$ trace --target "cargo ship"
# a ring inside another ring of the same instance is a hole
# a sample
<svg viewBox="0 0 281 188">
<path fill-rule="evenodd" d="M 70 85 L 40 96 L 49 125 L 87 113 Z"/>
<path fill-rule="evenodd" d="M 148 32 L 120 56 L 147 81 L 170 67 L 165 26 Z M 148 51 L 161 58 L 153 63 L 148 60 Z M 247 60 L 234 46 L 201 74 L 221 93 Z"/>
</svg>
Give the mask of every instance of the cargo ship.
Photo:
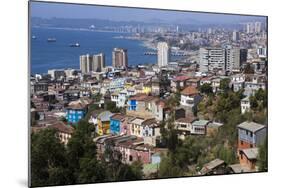
<svg viewBox="0 0 281 188">
<path fill-rule="evenodd" d="M 76 44 L 71 44 L 68 46 L 73 47 L 80 47 L 80 44 L 78 43 L 74 43 Z"/>
<path fill-rule="evenodd" d="M 56 38 L 48 38 L 47 41 L 50 42 L 56 42 Z"/>
</svg>

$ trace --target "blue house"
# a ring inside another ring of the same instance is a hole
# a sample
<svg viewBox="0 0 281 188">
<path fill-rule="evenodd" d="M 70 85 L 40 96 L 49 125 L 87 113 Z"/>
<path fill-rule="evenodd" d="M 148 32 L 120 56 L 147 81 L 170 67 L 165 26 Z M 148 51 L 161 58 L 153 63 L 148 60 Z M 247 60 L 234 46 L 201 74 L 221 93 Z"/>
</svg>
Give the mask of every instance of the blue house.
<svg viewBox="0 0 281 188">
<path fill-rule="evenodd" d="M 134 98 L 128 100 L 128 110 L 130 111 L 134 110 L 135 112 L 137 108 L 137 103 L 136 99 L 132 99 Z"/>
<path fill-rule="evenodd" d="M 74 101 L 69 103 L 68 107 L 66 109 L 66 118 L 68 123 L 75 124 L 79 122 L 82 118 L 84 118 L 87 112 L 87 110 L 88 104 L 83 101 L 77 100 L 79 101 Z"/>
<path fill-rule="evenodd" d="M 238 128 L 238 150 L 244 149 L 257 147 L 262 144 L 266 138 L 267 132 L 267 127 L 264 125 L 253 122 L 251 122 L 245 121 L 237 126 Z"/>
<path fill-rule="evenodd" d="M 114 114 L 114 115 L 110 117 L 110 132 L 111 134 L 120 135 L 121 133 L 125 133 L 126 132 L 126 128 L 124 124 L 125 118 L 125 116 L 121 114 Z"/>
</svg>

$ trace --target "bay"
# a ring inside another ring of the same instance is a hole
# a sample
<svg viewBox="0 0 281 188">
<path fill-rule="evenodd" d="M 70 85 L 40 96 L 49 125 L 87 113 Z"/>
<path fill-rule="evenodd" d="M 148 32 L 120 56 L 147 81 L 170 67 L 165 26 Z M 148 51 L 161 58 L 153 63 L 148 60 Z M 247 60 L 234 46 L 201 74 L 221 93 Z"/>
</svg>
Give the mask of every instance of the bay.
<svg viewBox="0 0 281 188">
<path fill-rule="evenodd" d="M 31 36 L 36 36 L 36 40 L 31 38 L 30 45 L 31 43 L 31 74 L 41 73 L 46 73 L 50 69 L 61 69 L 70 68 L 79 69 L 79 56 L 85 54 L 97 54 L 101 52 L 105 54 L 106 65 L 108 66 L 112 65 L 112 50 L 116 47 L 124 48 L 128 50 L 128 62 L 129 66 L 134 66 L 140 64 L 151 64 L 157 62 L 157 56 L 152 56 L 144 55 L 144 52 L 149 51 L 149 49 L 143 45 L 142 41 L 119 38 L 117 37 L 121 35 L 123 36 L 130 35 L 125 33 L 99 32 L 83 30 L 56 29 L 54 28 L 37 28 L 33 27 L 31 30 Z M 69 45 L 78 42 L 81 47 L 70 47 Z M 56 38 L 56 42 L 47 42 L 47 38 Z"/>
</svg>

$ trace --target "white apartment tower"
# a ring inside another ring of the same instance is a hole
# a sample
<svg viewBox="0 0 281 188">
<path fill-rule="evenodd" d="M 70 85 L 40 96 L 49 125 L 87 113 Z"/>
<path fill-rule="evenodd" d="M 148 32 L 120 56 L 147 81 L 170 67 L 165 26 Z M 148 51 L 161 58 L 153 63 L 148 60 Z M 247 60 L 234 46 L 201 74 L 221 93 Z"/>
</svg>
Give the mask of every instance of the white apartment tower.
<svg viewBox="0 0 281 188">
<path fill-rule="evenodd" d="M 255 29 L 255 33 L 260 33 L 262 29 L 262 23 L 260 22 L 255 22 L 254 26 L 255 24 L 254 31 Z"/>
<path fill-rule="evenodd" d="M 241 64 L 247 61 L 247 50 L 238 48 L 226 47 L 228 48 L 200 48 L 199 53 L 199 66 L 200 72 L 219 71 L 227 71 L 231 72 L 240 70 Z"/>
<path fill-rule="evenodd" d="M 165 42 L 158 42 L 157 47 L 157 56 L 158 66 L 159 68 L 165 66 L 167 66 L 169 61 L 169 57 L 170 51 L 168 44 Z"/>
<path fill-rule="evenodd" d="M 237 31 L 233 31 L 232 40 L 234 41 L 238 41 L 239 39 L 239 32 Z"/>
<path fill-rule="evenodd" d="M 104 69 L 105 65 L 105 55 L 102 53 L 94 55 L 85 54 L 87 55 L 81 55 L 80 58 L 80 69 L 82 73 L 96 72 L 100 72 Z"/>
<path fill-rule="evenodd" d="M 199 53 L 199 66 L 200 72 L 205 72 L 217 70 L 221 70 L 224 71 L 225 69 L 225 49 L 219 48 L 200 48 Z"/>
</svg>

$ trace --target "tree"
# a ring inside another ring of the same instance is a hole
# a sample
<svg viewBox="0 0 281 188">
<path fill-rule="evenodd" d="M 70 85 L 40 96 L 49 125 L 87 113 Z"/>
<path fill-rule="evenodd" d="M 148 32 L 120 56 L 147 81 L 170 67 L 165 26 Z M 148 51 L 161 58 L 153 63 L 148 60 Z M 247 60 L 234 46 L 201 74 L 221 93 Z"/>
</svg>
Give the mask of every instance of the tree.
<svg viewBox="0 0 281 188">
<path fill-rule="evenodd" d="M 181 169 L 177 166 L 174 163 L 171 157 L 172 156 L 165 156 L 167 157 L 163 157 L 160 163 L 159 170 L 159 177 L 162 178 L 174 177 L 178 177 L 182 175 L 183 175 L 183 173 Z"/>
<path fill-rule="evenodd" d="M 60 141 L 56 135 L 56 130 L 52 129 L 45 129 L 36 133 L 32 133 L 31 138 L 31 177 L 32 183 L 31 181 L 32 186 L 60 185 L 63 184 L 70 184 L 72 183 L 70 174 L 68 169 L 68 165 L 66 157 L 66 151 L 64 145 L 60 143 Z"/>
<path fill-rule="evenodd" d="M 141 179 L 143 177 L 143 173 L 142 169 L 143 171 L 143 166 L 142 162 L 138 160 L 138 161 L 133 162 L 130 167 L 131 167 L 132 173 L 134 175 L 134 179 Z"/>
<path fill-rule="evenodd" d="M 251 108 L 255 110 L 258 106 L 258 102 L 255 96 L 250 96 L 250 102 Z"/>
<path fill-rule="evenodd" d="M 116 103 L 111 101 L 106 101 L 105 104 L 105 109 L 113 113 L 119 113 L 120 111 L 120 110 L 117 106 L 116 108 Z"/>
<path fill-rule="evenodd" d="M 258 163 L 258 167 L 259 171 L 267 171 L 268 169 L 268 140 L 269 139 L 265 138 L 264 142 L 260 147 L 259 145 L 259 150 L 258 161 L 257 159 Z"/>
<path fill-rule="evenodd" d="M 106 171 L 107 181 L 115 181 L 130 180 L 134 180 L 141 179 L 142 177 L 142 164 L 139 162 L 133 162 L 131 166 L 127 164 L 122 163 L 122 154 L 118 151 L 114 150 L 114 144 L 113 146 L 111 142 L 110 147 L 106 148 L 106 149 L 103 155 L 102 163 L 105 168 Z"/>
<path fill-rule="evenodd" d="M 228 147 L 226 147 L 222 144 L 221 144 L 217 152 L 217 158 L 219 158 L 223 160 L 228 164 L 234 164 L 236 161 L 236 157 L 235 150 Z"/>
<path fill-rule="evenodd" d="M 94 125 L 90 124 L 87 122 L 83 120 L 81 120 L 78 124 L 77 128 L 68 143 L 67 152 L 69 167 L 71 170 L 75 179 L 75 183 L 79 183 L 81 179 L 81 177 L 88 177 L 88 175 L 82 174 L 81 176 L 81 169 L 84 167 L 85 161 L 89 161 L 92 163 L 91 159 L 95 159 L 96 157 L 96 146 L 94 142 L 93 143 L 93 138 L 92 136 L 95 129 Z M 92 175 L 96 172 L 98 172 L 94 169 L 92 169 L 92 171 L 85 172 Z M 82 178 L 83 182 L 85 179 Z"/>
<path fill-rule="evenodd" d="M 230 88 L 229 89 L 230 79 L 229 78 L 225 78 L 220 81 L 220 86 L 219 87 L 223 92 L 227 92 Z"/>
<path fill-rule="evenodd" d="M 200 86 L 200 92 L 205 94 L 208 95 L 212 94 L 213 92 L 211 85 L 212 84 L 205 83 L 204 84 Z"/>
<path fill-rule="evenodd" d="M 247 64 L 244 69 L 244 73 L 247 74 L 254 74 L 254 72 L 255 72 L 253 67 L 249 64 Z"/>
<path fill-rule="evenodd" d="M 106 176 L 105 169 L 101 162 L 99 161 L 95 158 L 84 157 L 79 160 L 79 169 L 80 169 L 77 182 L 80 183 L 88 183 L 97 182 L 101 182 L 106 180 Z"/>
</svg>

